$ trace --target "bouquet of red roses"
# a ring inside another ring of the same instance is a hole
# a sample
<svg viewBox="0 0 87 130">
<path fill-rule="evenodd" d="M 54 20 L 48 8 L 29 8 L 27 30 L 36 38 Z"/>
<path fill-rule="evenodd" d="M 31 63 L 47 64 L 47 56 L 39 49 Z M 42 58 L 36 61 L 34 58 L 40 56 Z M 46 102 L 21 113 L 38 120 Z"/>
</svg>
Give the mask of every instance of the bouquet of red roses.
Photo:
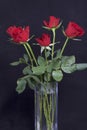
<svg viewBox="0 0 87 130">
<path fill-rule="evenodd" d="M 16 89 L 18 92 L 19 93 L 23 92 L 27 84 L 33 89 L 35 88 L 36 84 L 42 84 L 43 86 L 48 82 L 53 82 L 55 81 L 60 82 L 63 78 L 63 73 L 69 73 L 69 74 L 76 71 L 77 70 L 82 70 L 87 68 L 87 63 L 81 63 L 77 64 L 76 61 L 76 59 L 74 55 L 68 56 L 64 56 L 63 53 L 66 46 L 69 41 L 74 40 L 78 37 L 79 37 L 83 36 L 85 32 L 83 28 L 78 25 L 77 23 L 70 21 L 67 26 L 66 29 L 60 28 L 63 26 L 63 22 L 60 19 L 53 16 L 50 16 L 49 20 L 48 21 L 44 20 L 43 23 L 43 28 L 53 34 L 51 36 L 47 33 L 43 33 L 41 37 L 35 38 L 36 42 L 37 40 L 37 46 L 38 44 L 41 48 L 40 52 L 41 56 L 40 54 L 36 59 L 34 52 L 31 47 L 31 39 L 35 37 L 34 36 L 30 36 L 30 28 L 29 26 L 23 27 L 25 28 L 14 26 L 12 26 L 8 27 L 7 32 L 11 38 L 12 39 L 10 40 L 19 45 L 21 45 L 25 48 L 26 52 L 27 53 L 22 56 L 24 57 L 17 59 L 19 60 L 10 64 L 13 65 L 25 64 L 25 67 L 22 72 L 23 72 L 23 77 L 20 77 L 17 82 L 17 87 Z M 56 32 L 58 29 L 62 30 L 63 34 L 64 35 L 66 39 L 64 43 L 61 43 L 63 47 L 56 50 L 55 45 L 58 45 L 58 42 L 56 42 Z"/>
</svg>

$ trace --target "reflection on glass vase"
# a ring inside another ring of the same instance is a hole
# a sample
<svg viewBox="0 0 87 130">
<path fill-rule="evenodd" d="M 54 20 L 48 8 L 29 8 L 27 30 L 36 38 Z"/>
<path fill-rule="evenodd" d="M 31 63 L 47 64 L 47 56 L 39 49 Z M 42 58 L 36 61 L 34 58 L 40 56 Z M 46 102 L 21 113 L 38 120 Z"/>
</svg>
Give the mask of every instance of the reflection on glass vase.
<svg viewBox="0 0 87 130">
<path fill-rule="evenodd" d="M 58 130 L 58 83 L 56 82 L 50 82 L 52 83 L 48 83 L 43 87 L 44 86 L 40 86 L 36 87 L 35 92 L 35 130 Z"/>
</svg>

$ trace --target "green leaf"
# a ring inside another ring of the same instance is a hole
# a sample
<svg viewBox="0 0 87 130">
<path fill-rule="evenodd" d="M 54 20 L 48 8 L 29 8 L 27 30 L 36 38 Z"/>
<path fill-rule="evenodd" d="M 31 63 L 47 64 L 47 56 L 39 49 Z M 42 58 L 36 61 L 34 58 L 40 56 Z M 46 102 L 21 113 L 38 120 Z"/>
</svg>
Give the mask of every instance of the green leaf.
<svg viewBox="0 0 87 130">
<path fill-rule="evenodd" d="M 25 55 L 23 56 L 26 62 L 28 62 L 28 55 L 27 54 L 23 54 Z"/>
<path fill-rule="evenodd" d="M 32 67 L 33 74 L 37 75 L 41 75 L 41 74 L 45 73 L 45 66 L 38 66 L 36 67 Z"/>
<path fill-rule="evenodd" d="M 62 64 L 69 65 L 71 65 L 75 63 L 75 56 L 63 56 L 62 59 Z"/>
<path fill-rule="evenodd" d="M 19 60 L 20 64 L 25 63 L 26 63 L 25 59 L 23 58 L 19 58 Z"/>
<path fill-rule="evenodd" d="M 59 57 L 60 55 L 61 49 L 58 49 L 56 52 L 56 57 Z"/>
<path fill-rule="evenodd" d="M 61 68 L 63 71 L 63 72 L 67 73 L 71 73 L 76 71 L 77 70 L 76 65 L 77 64 L 69 65 L 62 64 L 61 67 Z"/>
<path fill-rule="evenodd" d="M 27 82 L 29 87 L 34 90 L 34 89 L 36 86 L 35 85 L 29 77 L 27 80 Z"/>
<path fill-rule="evenodd" d="M 61 61 L 57 60 L 52 60 L 47 66 L 47 72 L 51 73 L 53 69 L 57 70 L 60 69 L 61 63 Z"/>
<path fill-rule="evenodd" d="M 30 66 L 28 66 L 23 69 L 23 73 L 24 75 L 28 74 L 32 74 L 32 70 L 31 72 Z"/>
<path fill-rule="evenodd" d="M 56 70 L 58 71 L 53 71 L 52 74 L 53 79 L 59 82 L 60 81 L 62 80 L 63 76 L 63 74 L 61 70 Z"/>
<path fill-rule="evenodd" d="M 41 66 L 46 64 L 46 62 L 44 58 L 40 56 L 38 58 L 38 64 L 41 65 Z"/>
<path fill-rule="evenodd" d="M 45 81 L 51 81 L 51 74 L 49 73 L 45 73 L 44 78 Z"/>
<path fill-rule="evenodd" d="M 34 89 L 37 85 L 38 84 L 42 84 L 43 86 L 43 84 L 37 76 L 35 76 L 31 75 L 30 77 L 26 79 L 30 88 Z"/>
<path fill-rule="evenodd" d="M 75 56 L 63 56 L 62 59 L 61 69 L 66 73 L 71 73 L 75 71 L 76 71 L 76 65 L 74 64 L 75 62 Z"/>
<path fill-rule="evenodd" d="M 54 65 L 52 61 L 51 63 L 47 65 L 47 72 L 51 73 L 53 68 L 53 64 Z"/>
<path fill-rule="evenodd" d="M 20 94 L 21 93 L 25 90 L 26 86 L 26 80 L 25 80 L 21 79 L 23 80 L 18 80 L 17 83 L 16 91 Z"/>
<path fill-rule="evenodd" d="M 48 58 L 50 55 L 50 51 L 46 51 L 45 56 Z"/>
<path fill-rule="evenodd" d="M 61 61 L 59 60 L 57 60 L 54 62 L 53 69 L 57 70 L 60 69 L 61 65 Z"/>
<path fill-rule="evenodd" d="M 19 65 L 20 63 L 20 61 L 18 61 L 10 63 L 10 65 L 15 66 Z"/>
<path fill-rule="evenodd" d="M 40 79 L 36 76 L 32 76 L 31 78 L 33 78 L 37 83 L 41 83 Z"/>
<path fill-rule="evenodd" d="M 82 70 L 87 69 L 87 63 L 78 63 L 80 64 L 76 64 L 77 71 L 78 70 Z"/>
</svg>

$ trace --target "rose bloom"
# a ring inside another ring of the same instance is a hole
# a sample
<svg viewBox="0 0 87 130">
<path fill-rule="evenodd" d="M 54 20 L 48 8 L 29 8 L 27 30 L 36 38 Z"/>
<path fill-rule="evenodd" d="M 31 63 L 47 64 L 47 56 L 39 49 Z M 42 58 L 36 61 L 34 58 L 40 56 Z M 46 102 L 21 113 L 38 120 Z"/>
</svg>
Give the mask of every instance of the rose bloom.
<svg viewBox="0 0 87 130">
<path fill-rule="evenodd" d="M 50 16 L 49 19 L 49 21 L 45 21 L 45 19 L 43 22 L 45 26 L 51 29 L 52 28 L 57 28 L 59 24 L 60 20 L 60 18 L 57 18 L 53 16 Z"/>
<path fill-rule="evenodd" d="M 50 35 L 43 33 L 41 37 L 40 38 L 36 38 L 36 41 L 42 46 L 49 46 L 49 45 L 51 42 Z"/>
<path fill-rule="evenodd" d="M 69 23 L 65 31 L 65 35 L 70 38 L 74 38 L 80 36 L 81 36 L 85 33 L 84 29 L 74 22 L 69 22 Z"/>
<path fill-rule="evenodd" d="M 25 28 L 13 26 L 10 26 L 7 30 L 6 32 L 10 35 L 13 41 L 17 43 L 23 43 L 28 41 L 29 37 L 30 30 L 29 26 L 26 26 Z"/>
</svg>

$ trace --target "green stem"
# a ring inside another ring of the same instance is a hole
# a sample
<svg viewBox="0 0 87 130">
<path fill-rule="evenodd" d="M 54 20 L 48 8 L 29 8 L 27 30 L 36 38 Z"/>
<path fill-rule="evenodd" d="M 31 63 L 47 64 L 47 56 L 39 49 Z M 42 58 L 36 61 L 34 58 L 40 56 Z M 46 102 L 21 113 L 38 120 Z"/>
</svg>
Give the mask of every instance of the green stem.
<svg viewBox="0 0 87 130">
<path fill-rule="evenodd" d="M 40 122 L 41 126 L 40 124 L 40 129 L 42 129 L 42 93 L 40 96 L 40 101 L 39 99 L 40 103 Z"/>
<path fill-rule="evenodd" d="M 53 37 L 53 41 L 52 52 L 52 60 L 54 55 L 54 50 L 55 38 L 55 29 L 52 29 Z"/>
<path fill-rule="evenodd" d="M 43 100 L 43 105 L 44 103 L 43 108 L 44 106 L 43 110 L 44 108 L 44 113 L 46 121 L 47 126 L 47 130 L 51 130 L 51 127 L 53 123 L 51 119 L 52 105 L 52 99 L 53 98 L 49 97 L 53 95 L 49 95 L 46 90 L 46 86 L 44 89 L 45 89 Z"/>
<path fill-rule="evenodd" d="M 45 47 L 45 57 L 47 67 L 48 65 L 48 61 L 47 57 L 46 52 L 47 51 Z M 45 72 L 46 75 L 47 81 L 48 84 L 48 74 L 46 70 L 46 74 Z"/>
<path fill-rule="evenodd" d="M 32 58 L 30 54 L 26 45 L 27 44 L 23 44 L 24 47 L 29 57 L 30 61 L 33 67 L 33 63 Z"/>
<path fill-rule="evenodd" d="M 47 51 L 45 47 L 45 54 L 46 64 L 48 64 L 47 56 L 46 55 L 46 51 Z"/>
<path fill-rule="evenodd" d="M 38 65 L 34 54 L 32 50 L 30 45 L 27 43 L 26 44 L 30 51 L 34 61 L 36 65 Z"/>
<path fill-rule="evenodd" d="M 67 44 L 69 39 L 68 37 L 67 37 L 63 46 L 60 53 L 60 57 L 61 57 Z"/>
<path fill-rule="evenodd" d="M 51 117 L 50 113 L 51 114 L 49 110 L 49 105 L 47 93 L 46 92 L 43 98 L 43 102 L 44 106 L 43 104 L 44 109 L 43 107 L 44 111 L 45 118 L 46 120 L 47 130 L 50 130 L 51 124 L 51 119 L 50 115 Z"/>
</svg>

